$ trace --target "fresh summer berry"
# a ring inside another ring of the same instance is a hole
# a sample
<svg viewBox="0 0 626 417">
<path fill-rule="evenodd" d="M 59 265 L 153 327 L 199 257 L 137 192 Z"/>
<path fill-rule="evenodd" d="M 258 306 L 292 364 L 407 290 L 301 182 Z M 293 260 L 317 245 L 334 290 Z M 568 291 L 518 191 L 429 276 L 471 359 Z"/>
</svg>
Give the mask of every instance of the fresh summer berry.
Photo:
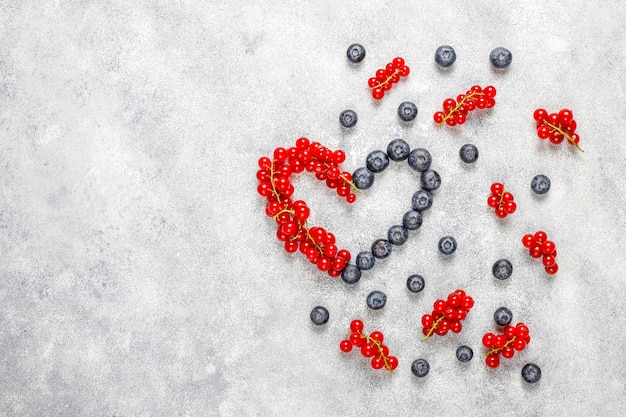
<svg viewBox="0 0 626 417">
<path fill-rule="evenodd" d="M 396 57 L 394 60 L 386 65 L 385 69 L 379 69 L 376 71 L 376 75 L 368 80 L 368 85 L 372 92 L 372 96 L 375 100 L 379 100 L 383 98 L 386 91 L 390 90 L 395 83 L 399 82 L 402 77 L 408 76 L 410 72 L 410 68 L 405 65 L 404 59 L 400 57 Z"/>
<path fill-rule="evenodd" d="M 365 57 L 366 53 L 365 49 L 361 44 L 355 43 L 349 46 L 347 50 L 347 57 L 350 62 L 354 63 L 358 63 L 362 61 Z"/>
<path fill-rule="evenodd" d="M 446 300 L 439 299 L 434 302 L 432 314 L 426 314 L 422 316 L 423 333 L 425 336 L 421 341 L 425 341 L 434 334 L 442 336 L 451 331 L 456 334 L 462 330 L 462 326 L 461 321 L 465 319 L 467 314 L 473 306 L 474 300 L 462 290 L 459 289 L 449 294 Z"/>
<path fill-rule="evenodd" d="M 492 273 L 495 278 L 501 280 L 505 280 L 511 277 L 513 271 L 513 267 L 510 261 L 506 259 L 500 259 L 495 262 L 492 268 Z"/>
<path fill-rule="evenodd" d="M 343 352 L 347 352 L 351 351 L 353 346 L 360 348 L 359 350 L 364 357 L 371 358 L 370 363 L 373 369 L 380 369 L 384 368 L 392 372 L 398 365 L 398 359 L 394 356 L 389 356 L 389 348 L 383 343 L 384 339 L 384 335 L 379 331 L 375 331 L 368 335 L 363 332 L 363 323 L 359 320 L 353 320 L 350 325 L 351 333 L 348 337 L 340 343 L 340 348 Z"/>
<path fill-rule="evenodd" d="M 392 249 L 391 243 L 387 240 L 383 239 L 377 239 L 373 244 L 371 250 L 373 256 L 379 259 L 383 259 L 388 257 L 391 253 Z"/>
<path fill-rule="evenodd" d="M 457 243 L 455 239 L 451 236 L 445 236 L 440 239 L 438 243 L 438 247 L 439 251 L 443 254 L 448 255 L 452 254 L 456 249 L 457 247 Z"/>
<path fill-rule="evenodd" d="M 425 283 L 424 278 L 420 275 L 416 274 L 408 277 L 406 285 L 407 285 L 408 290 L 414 293 L 418 293 L 424 289 Z"/>
<path fill-rule="evenodd" d="M 342 127 L 349 128 L 353 127 L 357 124 L 358 118 L 357 113 L 352 110 L 345 110 L 340 113 L 339 120 Z"/>
<path fill-rule="evenodd" d="M 541 377 L 541 369 L 536 364 L 532 363 L 527 363 L 522 369 L 521 373 L 524 380 L 528 383 L 535 383 L 539 381 Z"/>
<path fill-rule="evenodd" d="M 464 144 L 460 149 L 459 154 L 462 161 L 466 163 L 472 163 L 476 161 L 478 157 L 478 150 L 475 145 L 471 144 Z"/>
<path fill-rule="evenodd" d="M 441 67 L 446 68 L 450 66 L 455 62 L 456 58 L 456 54 L 454 48 L 450 46 L 445 45 L 437 48 L 435 52 L 435 56 L 434 58 L 436 63 Z"/>
<path fill-rule="evenodd" d="M 366 299 L 366 303 L 369 308 L 375 310 L 381 309 L 385 306 L 387 298 L 385 294 L 381 291 L 376 290 L 371 292 L 368 295 Z"/>
<path fill-rule="evenodd" d="M 410 210 L 404 214 L 403 219 L 403 226 L 408 230 L 416 230 L 420 228 L 422 224 L 423 220 L 422 216 L 419 211 L 414 210 Z"/>
<path fill-rule="evenodd" d="M 497 354 L 491 354 L 487 356 L 485 361 L 487 366 L 491 368 L 496 368 L 498 367 L 500 362 L 499 357 Z"/>
<path fill-rule="evenodd" d="M 512 320 L 512 314 L 511 310 L 505 307 L 499 307 L 494 313 L 494 320 L 498 326 L 506 326 L 510 324 Z"/>
<path fill-rule="evenodd" d="M 488 197 L 487 202 L 488 206 L 495 209 L 495 213 L 498 218 L 505 218 L 506 216 L 515 212 L 517 207 L 512 194 L 504 190 L 504 185 L 500 183 L 493 183 L 490 188 L 492 194 Z"/>
<path fill-rule="evenodd" d="M 522 239 L 522 243 L 529 251 L 530 256 L 534 258 L 542 258 L 542 263 L 547 273 L 551 275 L 556 273 L 558 270 L 558 265 L 556 262 L 556 247 L 553 241 L 548 240 L 547 234 L 543 231 L 538 231 L 534 234 L 526 234 Z"/>
<path fill-rule="evenodd" d="M 360 281 L 361 275 L 361 270 L 356 266 L 352 264 L 347 264 L 341 272 L 341 277 L 344 282 L 351 285 L 356 283 Z"/>
<path fill-rule="evenodd" d="M 410 145 L 404 140 L 399 138 L 391 141 L 387 148 L 387 154 L 390 159 L 394 161 L 402 161 L 408 158 L 410 153 Z"/>
<path fill-rule="evenodd" d="M 424 189 L 431 191 L 437 189 L 441 186 L 441 178 L 437 171 L 429 169 L 429 170 L 422 172 L 421 179 L 421 184 Z"/>
<path fill-rule="evenodd" d="M 405 101 L 400 104 L 398 108 L 397 113 L 399 117 L 402 121 L 408 122 L 413 121 L 416 117 L 418 113 L 417 106 L 413 102 Z"/>
<path fill-rule="evenodd" d="M 361 167 L 356 170 L 352 175 L 352 181 L 357 188 L 361 190 L 368 189 L 373 185 L 374 181 L 374 175 L 372 171 L 365 167 Z"/>
<path fill-rule="evenodd" d="M 427 210 L 432 206 L 433 202 L 433 198 L 432 193 L 426 190 L 417 190 L 412 197 L 411 201 L 413 210 L 417 211 L 417 212 L 421 213 L 426 210 Z"/>
<path fill-rule="evenodd" d="M 359 333 L 363 330 L 364 326 L 364 324 L 361 320 L 355 319 L 356 320 L 352 320 L 350 324 L 350 328 L 351 332 L 355 333 Z"/>
<path fill-rule="evenodd" d="M 512 61 L 512 56 L 511 52 L 507 49 L 502 47 L 497 47 L 490 52 L 489 58 L 491 62 L 494 67 L 499 69 L 508 67 Z"/>
<path fill-rule="evenodd" d="M 547 176 L 540 174 L 532 178 L 531 185 L 531 189 L 537 194 L 544 194 L 548 192 L 550 188 L 551 184 L 550 180 Z"/>
<path fill-rule="evenodd" d="M 543 140 L 547 139 L 554 144 L 558 144 L 567 139 L 568 143 L 575 146 L 578 151 L 583 151 L 579 145 L 580 137 L 575 131 L 577 124 L 573 117 L 572 111 L 568 109 L 562 109 L 557 113 L 549 113 L 544 109 L 541 108 L 534 111 L 533 117 L 536 123 L 537 133 L 538 137 Z"/>
<path fill-rule="evenodd" d="M 425 359 L 418 359 L 414 360 L 411 366 L 411 370 L 413 374 L 417 377 L 421 378 L 426 376 L 429 372 L 430 368 L 429 362 Z"/>
<path fill-rule="evenodd" d="M 465 345 L 462 345 L 457 348 L 456 353 L 456 358 L 461 362 L 469 362 L 473 357 L 473 351 L 470 347 Z"/>
<path fill-rule="evenodd" d="M 371 172 L 376 173 L 380 173 L 388 167 L 389 163 L 389 159 L 388 155 L 384 152 L 379 150 L 375 150 L 368 154 L 366 161 L 366 166 Z"/>
<path fill-rule="evenodd" d="M 411 151 L 408 157 L 408 163 L 411 168 L 418 172 L 423 172 L 428 170 L 432 162 L 432 157 L 428 150 L 421 148 L 416 148 Z"/>
<path fill-rule="evenodd" d="M 348 352 L 349 352 L 352 350 L 353 346 L 352 342 L 349 340 L 342 340 L 340 343 L 340 350 L 347 353 Z"/>
<path fill-rule="evenodd" d="M 450 127 L 466 123 L 468 113 L 477 109 L 491 108 L 495 106 L 495 101 L 496 89 L 492 86 L 488 86 L 484 88 L 476 85 L 471 87 L 465 94 L 461 94 L 456 97 L 456 100 L 452 98 L 447 98 L 443 103 L 443 111 L 436 112 L 433 117 L 434 121 L 441 127 L 444 123 Z"/>
<path fill-rule="evenodd" d="M 375 258 L 371 252 L 364 251 L 357 254 L 355 262 L 358 269 L 363 270 L 369 270 L 374 266 L 375 262 Z"/>
<path fill-rule="evenodd" d="M 329 319 L 329 313 L 327 309 L 325 307 L 321 306 L 317 306 L 312 309 L 312 310 L 310 314 L 310 318 L 312 322 L 316 325 L 322 325 L 327 323 Z"/>
<path fill-rule="evenodd" d="M 390 227 L 388 231 L 388 240 L 394 245 L 398 246 L 402 245 L 407 242 L 408 236 L 408 230 L 403 226 L 397 225 L 393 225 L 395 226 Z"/>
</svg>

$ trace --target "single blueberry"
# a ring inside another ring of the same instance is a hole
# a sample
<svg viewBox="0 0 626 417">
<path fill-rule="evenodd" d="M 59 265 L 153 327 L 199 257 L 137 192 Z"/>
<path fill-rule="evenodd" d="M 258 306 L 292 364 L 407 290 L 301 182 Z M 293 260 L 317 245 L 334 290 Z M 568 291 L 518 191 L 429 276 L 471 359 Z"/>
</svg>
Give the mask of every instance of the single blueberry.
<svg viewBox="0 0 626 417">
<path fill-rule="evenodd" d="M 436 49 L 435 56 L 435 62 L 440 66 L 446 68 L 450 66 L 455 62 L 456 58 L 456 54 L 454 49 L 450 46 L 444 45 Z"/>
<path fill-rule="evenodd" d="M 521 373 L 524 380 L 528 383 L 535 383 L 539 381 L 541 377 L 541 370 L 538 365 L 531 363 L 527 363 L 522 369 Z"/>
<path fill-rule="evenodd" d="M 355 284 L 359 281 L 361 277 L 361 273 L 360 269 L 356 266 L 352 264 L 347 264 L 341 273 L 341 277 L 344 282 L 351 285 Z"/>
<path fill-rule="evenodd" d="M 506 259 L 498 259 L 494 264 L 492 268 L 492 273 L 495 278 L 501 280 L 505 280 L 511 277 L 513 271 L 513 267 L 510 261 Z"/>
<path fill-rule="evenodd" d="M 466 144 L 461 147 L 459 152 L 461 160 L 466 163 L 472 163 L 476 161 L 479 155 L 478 150 L 475 145 L 471 144 Z"/>
<path fill-rule="evenodd" d="M 414 210 L 410 210 L 405 213 L 403 217 L 403 225 L 406 229 L 411 230 L 416 230 L 420 228 L 423 220 L 422 215 L 418 211 Z"/>
<path fill-rule="evenodd" d="M 428 190 L 434 190 L 440 187 L 441 183 L 441 177 L 436 171 L 432 170 L 428 170 L 422 173 L 421 178 L 422 187 Z"/>
<path fill-rule="evenodd" d="M 504 68 L 508 67 L 511 63 L 512 59 L 512 54 L 508 49 L 501 47 L 497 47 L 491 51 L 489 58 L 492 64 L 496 68 Z"/>
<path fill-rule="evenodd" d="M 387 153 L 390 159 L 394 161 L 401 161 L 407 159 L 409 155 L 410 151 L 410 146 L 405 140 L 398 138 L 390 142 L 387 148 Z"/>
<path fill-rule="evenodd" d="M 340 115 L 339 120 L 341 125 L 346 128 L 350 128 L 356 125 L 358 118 L 357 113 L 352 110 L 345 110 L 340 113 Z"/>
<path fill-rule="evenodd" d="M 317 306 L 312 309 L 312 310 L 310 314 L 310 318 L 312 322 L 316 325 L 322 325 L 327 323 L 329 319 L 329 313 L 327 309 L 325 307 L 321 306 Z"/>
<path fill-rule="evenodd" d="M 494 320 L 498 326 L 506 326 L 510 324 L 512 320 L 513 316 L 511 310 L 505 307 L 499 307 L 494 313 Z"/>
<path fill-rule="evenodd" d="M 367 306 L 371 309 L 376 310 L 381 309 L 385 306 L 387 297 L 383 292 L 376 290 L 368 295 L 366 299 Z"/>
<path fill-rule="evenodd" d="M 432 161 L 432 156 L 426 149 L 418 148 L 411 151 L 408 158 L 408 163 L 414 170 L 419 172 L 423 172 L 428 170 L 430 166 Z"/>
<path fill-rule="evenodd" d="M 370 188 L 374 182 L 374 173 L 365 167 L 361 167 L 354 171 L 352 175 L 352 181 L 356 187 L 360 189 L 360 190 L 364 190 Z"/>
<path fill-rule="evenodd" d="M 408 277 L 407 282 L 407 287 L 411 292 L 416 293 L 420 292 L 424 289 L 425 283 L 424 278 L 420 275 L 415 274 L 417 275 L 412 275 Z"/>
<path fill-rule="evenodd" d="M 362 251 L 356 256 L 356 260 L 355 262 L 357 267 L 361 270 L 368 270 L 372 268 L 374 266 L 375 262 L 375 258 L 372 254 L 371 252 Z"/>
<path fill-rule="evenodd" d="M 438 246 L 440 252 L 447 255 L 451 254 L 455 251 L 457 247 L 457 243 L 455 239 L 451 236 L 444 236 L 446 237 L 442 237 L 439 241 Z"/>
<path fill-rule="evenodd" d="M 408 122 L 413 120 L 416 118 L 418 111 L 417 106 L 413 102 L 405 101 L 400 104 L 397 111 L 399 118 L 403 121 Z"/>
<path fill-rule="evenodd" d="M 411 204 L 412 202 L 412 208 L 420 213 L 428 209 L 432 206 L 433 202 L 433 198 L 432 193 L 426 190 L 418 190 L 412 197 Z"/>
<path fill-rule="evenodd" d="M 417 377 L 421 377 L 419 378 L 426 376 L 429 372 L 430 367 L 428 361 L 424 359 L 417 359 L 412 363 L 411 367 L 412 373 Z"/>
<path fill-rule="evenodd" d="M 395 226 L 390 227 L 388 231 L 388 240 L 394 245 L 398 246 L 402 245 L 407 242 L 408 236 L 408 230 L 403 226 L 397 225 L 393 225 Z"/>
<path fill-rule="evenodd" d="M 456 351 L 456 355 L 457 359 L 461 362 L 466 362 L 470 361 L 473 357 L 473 351 L 470 347 L 465 345 L 462 345 L 458 347 Z"/>
<path fill-rule="evenodd" d="M 354 63 L 358 63 L 362 61 L 364 58 L 366 54 L 365 48 L 361 45 L 357 43 L 350 45 L 347 50 L 347 56 L 350 62 Z"/>
<path fill-rule="evenodd" d="M 387 240 L 383 239 L 379 239 L 374 242 L 372 246 L 371 251 L 374 257 L 381 259 L 387 258 L 391 253 L 392 247 L 391 243 Z"/>
<path fill-rule="evenodd" d="M 368 154 L 366 161 L 366 167 L 375 174 L 381 172 L 387 168 L 389 164 L 389 159 L 388 155 L 384 152 L 379 150 L 375 150 Z"/>
<path fill-rule="evenodd" d="M 548 192 L 550 188 L 551 184 L 550 179 L 546 176 L 541 174 L 534 177 L 531 182 L 531 189 L 537 194 L 544 194 Z"/>
</svg>

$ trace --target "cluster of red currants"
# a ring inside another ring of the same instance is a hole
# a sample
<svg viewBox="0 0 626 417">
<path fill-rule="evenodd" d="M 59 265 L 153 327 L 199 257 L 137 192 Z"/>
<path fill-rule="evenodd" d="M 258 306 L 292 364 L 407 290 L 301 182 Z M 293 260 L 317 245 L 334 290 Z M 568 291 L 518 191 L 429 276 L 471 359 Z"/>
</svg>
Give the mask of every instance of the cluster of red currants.
<svg viewBox="0 0 626 417">
<path fill-rule="evenodd" d="M 474 304 L 473 298 L 466 294 L 464 290 L 459 289 L 449 294 L 446 300 L 438 299 L 434 302 L 432 313 L 423 315 L 422 320 L 424 338 L 421 340 L 424 341 L 434 334 L 441 336 L 446 335 L 450 330 L 454 333 L 459 333 L 462 329 L 462 322 Z"/>
<path fill-rule="evenodd" d="M 534 119 L 536 122 L 537 134 L 540 139 L 549 139 L 552 144 L 559 144 L 566 138 L 570 144 L 575 146 L 579 151 L 583 151 L 578 144 L 581 138 L 575 132 L 577 125 L 573 117 L 572 111 L 568 109 L 562 109 L 557 113 L 548 113 L 544 108 L 540 108 L 534 111 Z"/>
<path fill-rule="evenodd" d="M 495 213 L 498 218 L 505 218 L 509 214 L 513 214 L 516 210 L 516 204 L 514 201 L 514 196 L 509 192 L 504 190 L 504 184 L 495 182 L 491 186 L 491 195 L 487 201 L 488 206 L 495 209 Z"/>
<path fill-rule="evenodd" d="M 384 97 L 385 91 L 390 90 L 395 83 L 399 82 L 401 77 L 405 77 L 409 75 L 410 69 L 405 63 L 404 59 L 400 57 L 395 57 L 392 62 L 388 63 L 384 69 L 377 69 L 375 77 L 369 78 L 368 83 L 369 88 L 372 90 L 372 95 L 375 100 L 380 100 Z"/>
<path fill-rule="evenodd" d="M 513 357 L 516 351 L 522 351 L 530 341 L 529 329 L 525 324 L 520 322 L 515 326 L 507 325 L 503 334 L 495 334 L 491 332 L 486 333 L 482 339 L 483 346 L 490 349 L 484 356 L 486 365 L 491 368 L 495 368 L 499 366 L 500 362 L 499 354 L 508 359 Z"/>
<path fill-rule="evenodd" d="M 488 86 L 483 89 L 479 86 L 475 85 L 464 94 L 458 95 L 456 101 L 450 97 L 443 101 L 443 112 L 439 111 L 434 114 L 434 121 L 441 127 L 444 123 L 450 126 L 460 125 L 465 123 L 469 112 L 478 109 L 491 108 L 495 106 L 495 102 L 496 90 L 494 86 Z"/>
<path fill-rule="evenodd" d="M 375 331 L 367 335 L 363 333 L 363 322 L 360 320 L 353 320 L 350 325 L 351 332 L 345 339 L 340 342 L 340 349 L 344 352 L 350 352 L 355 347 L 360 348 L 361 354 L 367 358 L 371 358 L 371 365 L 373 369 L 379 369 L 384 368 L 392 372 L 398 365 L 398 359 L 394 356 L 389 356 L 389 348 L 383 343 L 384 337 L 380 331 Z"/>
<path fill-rule="evenodd" d="M 553 241 L 548 240 L 547 235 L 544 231 L 538 231 L 534 234 L 527 234 L 523 236 L 522 241 L 524 247 L 528 248 L 531 257 L 536 258 L 542 257 L 542 262 L 548 274 L 555 274 L 558 270 L 558 265 L 556 262 L 556 257 L 557 253 L 555 245 Z"/>
<path fill-rule="evenodd" d="M 294 187 L 290 180 L 291 174 L 305 171 L 315 173 L 316 178 L 325 182 L 328 187 L 336 190 L 337 194 L 353 204 L 357 197 L 351 190 L 359 191 L 352 182 L 352 175 L 348 172 L 342 172 L 338 166 L 345 160 L 345 153 L 340 150 L 332 151 L 317 142 L 310 142 L 308 138 L 301 137 L 296 141 L 296 145 L 287 149 L 280 147 L 275 149 L 272 160 L 268 157 L 261 157 L 258 162 L 257 178 L 259 182 L 257 190 L 260 195 L 267 198 L 266 214 L 278 223 L 277 238 L 284 243 L 285 250 L 290 254 L 299 250 L 322 271 L 327 271 L 331 277 L 338 277 L 351 258 L 350 252 L 344 249 L 339 250 L 336 244 L 334 235 L 321 227 L 309 227 L 308 222 L 310 210 L 303 200 L 292 201 L 290 197 L 294 194 Z"/>
</svg>

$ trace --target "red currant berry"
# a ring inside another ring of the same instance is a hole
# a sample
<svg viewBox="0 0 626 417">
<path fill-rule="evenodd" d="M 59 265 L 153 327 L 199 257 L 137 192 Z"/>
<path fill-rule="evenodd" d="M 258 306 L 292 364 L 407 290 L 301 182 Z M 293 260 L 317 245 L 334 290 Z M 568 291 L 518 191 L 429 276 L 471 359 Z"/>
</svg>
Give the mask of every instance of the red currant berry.
<svg viewBox="0 0 626 417">
<path fill-rule="evenodd" d="M 454 333 L 459 333 L 462 329 L 462 323 L 459 321 L 453 321 L 450 325 L 450 330 Z"/>
<path fill-rule="evenodd" d="M 499 357 L 497 354 L 491 354 L 487 356 L 485 360 L 486 365 L 490 368 L 496 368 L 498 367 L 500 362 Z"/>
<path fill-rule="evenodd" d="M 436 314 L 440 314 L 443 313 L 443 312 L 447 306 L 447 305 L 446 301 L 439 299 L 435 301 L 433 306 L 433 310 Z"/>
<path fill-rule="evenodd" d="M 461 303 L 461 307 L 466 310 L 468 310 L 472 308 L 474 304 L 474 300 L 473 299 L 471 296 L 465 296 L 462 301 Z"/>
<path fill-rule="evenodd" d="M 496 89 L 494 86 L 488 85 L 490 86 L 486 86 L 483 90 L 483 92 L 487 98 L 492 98 L 496 96 Z"/>
<path fill-rule="evenodd" d="M 374 356 L 376 352 L 376 348 L 371 344 L 369 343 L 365 343 L 361 348 L 361 354 L 365 357 L 370 357 Z"/>
<path fill-rule="evenodd" d="M 507 213 L 503 206 L 498 206 L 495 211 L 496 216 L 499 218 L 505 218 L 507 215 Z"/>
<path fill-rule="evenodd" d="M 357 347 L 361 347 L 362 346 L 364 342 L 364 337 L 359 333 L 355 332 L 350 335 L 350 341 L 353 345 Z"/>
<path fill-rule="evenodd" d="M 436 112 L 434 115 L 434 122 L 438 124 L 440 124 L 444 121 L 445 115 L 443 112 Z"/>
<path fill-rule="evenodd" d="M 523 236 L 522 241 L 524 247 L 529 248 L 535 246 L 536 239 L 533 235 L 529 234 L 527 234 Z"/>
<path fill-rule="evenodd" d="M 509 201 L 504 204 L 504 210 L 505 210 L 507 214 L 511 214 L 515 212 L 516 210 L 516 203 L 513 201 Z"/>
<path fill-rule="evenodd" d="M 548 126 L 542 125 L 537 130 L 538 137 L 541 139 L 548 139 L 550 136 L 550 129 Z"/>
<path fill-rule="evenodd" d="M 506 345 L 507 340 L 505 336 L 503 335 L 496 335 L 494 339 L 494 347 L 497 348 L 501 348 Z"/>
<path fill-rule="evenodd" d="M 556 263 L 549 267 L 547 267 L 545 268 L 546 272 L 551 275 L 556 273 L 558 270 L 558 264 Z"/>
<path fill-rule="evenodd" d="M 573 115 L 571 111 L 571 110 L 566 109 L 562 109 L 558 114 L 558 119 L 561 124 L 566 124 L 573 120 Z"/>
<path fill-rule="evenodd" d="M 499 199 L 497 196 L 493 195 L 492 195 L 488 198 L 487 202 L 488 206 L 492 208 L 496 208 L 497 207 L 499 203 Z"/>
<path fill-rule="evenodd" d="M 375 88 L 372 92 L 372 95 L 375 100 L 381 100 L 384 96 L 384 92 L 382 88 L 378 87 L 379 88 Z"/>
<path fill-rule="evenodd" d="M 535 246 L 535 247 L 530 248 L 529 252 L 531 257 L 536 258 L 538 258 L 542 256 L 541 248 L 539 246 Z"/>
<path fill-rule="evenodd" d="M 529 335 L 529 331 L 528 327 L 524 324 L 522 323 L 518 323 L 516 326 L 516 336 L 522 339 Z"/>
<path fill-rule="evenodd" d="M 392 60 L 393 68 L 399 69 L 405 66 L 405 62 L 403 58 L 399 57 L 397 57 Z"/>
<path fill-rule="evenodd" d="M 351 255 L 349 251 L 344 249 L 343 249 L 339 251 L 338 250 L 337 257 L 343 258 L 346 262 L 349 262 L 351 259 Z"/>
<path fill-rule="evenodd" d="M 515 337 L 516 333 L 516 329 L 514 326 L 508 325 L 507 325 L 505 329 L 504 334 L 507 339 L 511 339 L 511 338 Z"/>
<path fill-rule="evenodd" d="M 351 332 L 355 333 L 359 333 L 363 331 L 364 326 L 363 322 L 361 320 L 355 319 L 350 324 L 350 328 Z"/>
<path fill-rule="evenodd" d="M 429 314 L 426 314 L 422 316 L 422 324 L 424 328 L 431 328 L 434 322 L 433 316 Z"/>
<path fill-rule="evenodd" d="M 534 120 L 539 123 L 543 122 L 547 117 L 548 116 L 548 112 L 544 109 L 542 108 L 538 108 L 540 109 L 535 110 L 533 116 Z"/>
<path fill-rule="evenodd" d="M 512 345 L 514 349 L 518 351 L 522 351 L 526 346 L 526 344 L 525 340 L 520 338 L 516 338 L 513 342 L 514 343 Z"/>
<path fill-rule="evenodd" d="M 353 345 L 350 341 L 351 340 L 342 340 L 340 343 L 340 350 L 347 353 L 348 351 L 349 353 L 352 349 Z"/>
<path fill-rule="evenodd" d="M 556 263 L 555 257 L 551 255 L 543 255 L 542 262 L 545 267 L 550 267 Z"/>
<path fill-rule="evenodd" d="M 284 242 L 284 247 L 286 251 L 286 252 L 291 253 L 297 252 L 299 244 L 295 241 L 288 240 Z"/>
<path fill-rule="evenodd" d="M 495 336 L 493 333 L 489 332 L 490 333 L 487 333 L 483 336 L 482 341 L 483 345 L 487 348 L 491 348 L 494 347 Z"/>
<path fill-rule="evenodd" d="M 371 364 L 372 368 L 377 370 L 382 368 L 384 365 L 384 360 L 378 357 L 374 357 L 371 361 Z"/>
<path fill-rule="evenodd" d="M 501 353 L 503 357 L 508 359 L 513 357 L 515 352 L 514 348 L 510 346 L 507 346 L 502 349 Z"/>
<path fill-rule="evenodd" d="M 490 189 L 492 193 L 492 194 L 500 196 L 499 195 L 504 191 L 504 187 L 503 184 L 497 182 L 492 184 Z"/>
<path fill-rule="evenodd" d="M 406 65 L 399 69 L 399 75 L 403 77 L 404 77 L 408 76 L 410 72 L 410 68 Z"/>
<path fill-rule="evenodd" d="M 387 365 L 390 370 L 394 370 L 397 368 L 398 364 L 398 359 L 394 356 L 390 356 L 388 357 L 387 358 Z"/>
<path fill-rule="evenodd" d="M 369 338 L 378 342 L 381 343 L 383 342 L 384 338 L 383 334 L 379 331 L 375 331 L 370 334 Z"/>
</svg>

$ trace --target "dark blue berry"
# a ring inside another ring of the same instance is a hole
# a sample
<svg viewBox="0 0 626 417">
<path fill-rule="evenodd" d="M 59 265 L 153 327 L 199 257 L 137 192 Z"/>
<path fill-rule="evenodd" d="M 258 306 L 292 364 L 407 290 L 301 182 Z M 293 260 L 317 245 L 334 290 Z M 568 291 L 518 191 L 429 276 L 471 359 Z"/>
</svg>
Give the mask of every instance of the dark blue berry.
<svg viewBox="0 0 626 417">
<path fill-rule="evenodd" d="M 541 174 L 534 177 L 531 182 L 531 188 L 535 193 L 540 194 L 544 194 L 548 192 L 550 188 L 551 184 L 550 179 L 546 176 Z"/>
<path fill-rule="evenodd" d="M 461 148 L 459 152 L 461 160 L 466 163 L 472 163 L 476 161 L 479 155 L 478 150 L 475 145 L 471 144 L 466 144 L 461 147 Z"/>
<path fill-rule="evenodd" d="M 397 225 L 393 225 L 395 226 L 390 227 L 388 231 L 388 240 L 394 245 L 398 246 L 402 245 L 407 242 L 408 236 L 408 230 L 403 226 Z"/>
<path fill-rule="evenodd" d="M 360 269 L 356 266 L 352 264 L 347 264 L 341 273 L 341 277 L 344 282 L 351 285 L 359 282 L 361 277 L 361 273 Z"/>
<path fill-rule="evenodd" d="M 400 104 L 397 111 L 399 118 L 404 121 L 407 122 L 414 120 L 418 114 L 418 110 L 416 105 L 412 102 L 405 101 Z"/>
<path fill-rule="evenodd" d="M 408 277 L 407 282 L 407 287 L 411 292 L 416 293 L 420 292 L 424 289 L 425 283 L 424 278 L 420 275 L 415 274 L 417 275 L 412 275 Z"/>
<path fill-rule="evenodd" d="M 373 185 L 374 181 L 374 173 L 365 167 L 361 167 L 354 171 L 352 175 L 352 181 L 355 185 L 355 186 L 361 190 L 364 190 L 369 188 Z"/>
<path fill-rule="evenodd" d="M 494 313 L 494 320 L 498 326 L 506 326 L 510 324 L 513 318 L 511 310 L 505 307 L 499 307 Z"/>
<path fill-rule="evenodd" d="M 405 140 L 397 138 L 390 142 L 387 148 L 387 153 L 390 159 L 394 161 L 402 161 L 408 158 L 410 151 L 410 146 Z"/>
<path fill-rule="evenodd" d="M 364 58 L 366 54 L 365 48 L 361 45 L 357 43 L 350 45 L 347 50 L 347 56 L 350 62 L 354 63 L 358 63 L 362 61 Z"/>
<path fill-rule="evenodd" d="M 376 310 L 381 309 L 385 306 L 387 297 L 383 292 L 376 290 L 368 295 L 366 299 L 367 306 L 371 309 Z"/>
<path fill-rule="evenodd" d="M 422 377 L 426 376 L 429 372 L 430 367 L 428 361 L 424 359 L 417 359 L 412 363 L 411 368 L 411 370 L 413 374 L 417 377 Z"/>
<path fill-rule="evenodd" d="M 322 325 L 327 323 L 329 319 L 329 313 L 327 309 L 325 307 L 321 306 L 317 306 L 312 309 L 312 310 L 310 314 L 310 318 L 312 322 L 316 325 Z"/>
<path fill-rule="evenodd" d="M 462 345 L 458 347 L 456 351 L 456 355 L 457 359 L 461 362 L 466 362 L 470 361 L 473 357 L 473 351 L 470 347 L 465 345 Z"/>
<path fill-rule="evenodd" d="M 435 62 L 440 66 L 446 68 L 450 66 L 455 62 L 456 58 L 456 54 L 454 49 L 450 46 L 444 45 L 436 49 L 435 56 Z"/>
<path fill-rule="evenodd" d="M 372 246 L 371 251 L 374 257 L 381 259 L 387 258 L 391 254 L 392 248 L 392 244 L 387 240 L 383 239 L 379 239 L 374 242 Z"/>
<path fill-rule="evenodd" d="M 408 163 L 414 170 L 419 172 L 423 172 L 428 170 L 430 166 L 432 161 L 432 156 L 426 149 L 418 148 L 411 151 L 408 158 Z"/>
<path fill-rule="evenodd" d="M 387 168 L 389 164 L 389 159 L 388 155 L 384 152 L 379 150 L 376 150 L 367 155 L 366 162 L 366 167 L 375 174 L 381 172 Z"/>
<path fill-rule="evenodd" d="M 403 225 L 406 229 L 411 230 L 416 230 L 420 228 L 422 224 L 423 219 L 421 214 L 415 210 L 410 210 L 404 214 L 403 219 Z"/>
<path fill-rule="evenodd" d="M 339 119 L 341 125 L 346 128 L 350 128 L 356 125 L 358 118 L 357 113 L 352 110 L 345 110 L 341 112 Z"/>
<path fill-rule="evenodd" d="M 492 64 L 496 68 L 504 68 L 508 67 L 511 63 L 512 59 L 512 54 L 508 49 L 501 47 L 497 47 L 491 51 L 489 58 Z"/>
<path fill-rule="evenodd" d="M 425 190 L 418 190 L 412 197 L 412 208 L 420 213 L 428 209 L 432 206 L 433 202 L 433 196 L 429 191 Z"/>
<path fill-rule="evenodd" d="M 361 270 L 368 270 L 372 268 L 374 266 L 375 262 L 375 257 L 373 256 L 371 252 L 368 252 L 364 251 L 359 253 L 356 257 L 356 261 L 355 262 L 357 267 Z"/>
<path fill-rule="evenodd" d="M 528 383 L 535 383 L 539 381 L 541 377 L 541 369 L 537 365 L 532 363 L 528 363 L 523 367 L 521 372 L 523 379 Z"/>
<path fill-rule="evenodd" d="M 432 170 L 428 170 L 422 173 L 421 178 L 422 187 L 428 190 L 434 190 L 440 187 L 441 183 L 441 177 L 436 171 Z"/>
<path fill-rule="evenodd" d="M 442 237 L 439 241 L 438 246 L 440 252 L 447 255 L 451 254 L 455 251 L 457 247 L 457 243 L 455 239 L 451 236 L 444 236 L 446 237 Z"/>
<path fill-rule="evenodd" d="M 495 262 L 492 268 L 492 273 L 495 278 L 501 280 L 505 280 L 511 277 L 513 271 L 513 267 L 510 261 L 506 259 L 500 259 Z"/>
</svg>

